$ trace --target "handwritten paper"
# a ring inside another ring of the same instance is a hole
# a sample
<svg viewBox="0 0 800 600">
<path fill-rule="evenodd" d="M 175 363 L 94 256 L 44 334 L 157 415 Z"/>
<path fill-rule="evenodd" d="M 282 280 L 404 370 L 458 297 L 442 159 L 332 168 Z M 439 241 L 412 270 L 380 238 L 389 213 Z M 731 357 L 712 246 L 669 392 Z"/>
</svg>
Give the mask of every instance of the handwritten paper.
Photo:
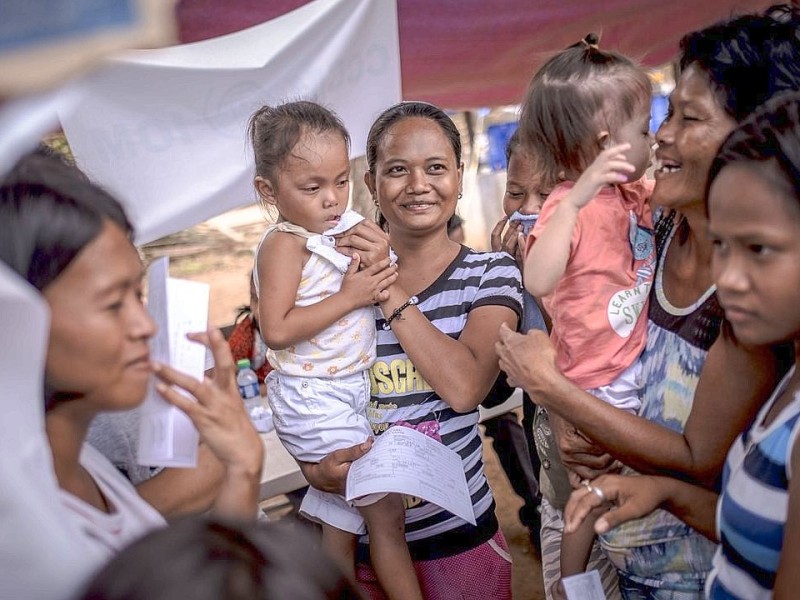
<svg viewBox="0 0 800 600">
<path fill-rule="evenodd" d="M 402 426 L 394 426 L 376 438 L 374 445 L 366 455 L 351 464 L 346 483 L 346 497 L 348 501 L 370 494 L 390 492 L 416 496 L 441 507 L 472 524 L 476 524 L 474 513 L 462 461 L 459 455 L 448 447 L 418 431 Z"/>
<path fill-rule="evenodd" d="M 209 286 L 203 283 L 181 280 L 168 277 L 168 259 L 164 257 L 153 262 L 148 270 L 148 309 L 158 326 L 158 331 L 151 341 L 151 359 L 167 364 L 197 379 L 203 379 L 206 360 L 206 348 L 185 338 L 187 333 L 206 330 L 207 325 L 209 294 Z M 152 381 L 141 410 L 140 431 L 137 460 L 140 464 L 154 466 L 191 467 L 196 465 L 199 434 L 190 419 L 181 410 L 166 402 L 156 391 Z"/>
<path fill-rule="evenodd" d="M 593 570 L 588 572 L 565 577 L 561 580 L 564 587 L 565 594 L 568 600 L 606 600 L 598 570 Z"/>
</svg>

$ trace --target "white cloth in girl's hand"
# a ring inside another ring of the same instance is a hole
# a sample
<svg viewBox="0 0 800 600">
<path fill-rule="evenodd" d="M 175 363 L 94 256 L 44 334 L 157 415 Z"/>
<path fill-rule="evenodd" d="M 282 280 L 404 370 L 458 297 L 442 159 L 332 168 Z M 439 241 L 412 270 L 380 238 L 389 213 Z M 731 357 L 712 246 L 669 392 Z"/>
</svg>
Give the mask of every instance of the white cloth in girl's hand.
<svg viewBox="0 0 800 600">
<path fill-rule="evenodd" d="M 318 254 L 324 257 L 343 273 L 347 271 L 352 258 L 342 254 L 336 250 L 336 245 L 334 236 L 345 232 L 364 220 L 364 217 L 354 211 L 347 211 L 341 215 L 337 225 L 321 234 L 311 234 L 306 243 L 306 247 L 310 252 Z"/>
</svg>

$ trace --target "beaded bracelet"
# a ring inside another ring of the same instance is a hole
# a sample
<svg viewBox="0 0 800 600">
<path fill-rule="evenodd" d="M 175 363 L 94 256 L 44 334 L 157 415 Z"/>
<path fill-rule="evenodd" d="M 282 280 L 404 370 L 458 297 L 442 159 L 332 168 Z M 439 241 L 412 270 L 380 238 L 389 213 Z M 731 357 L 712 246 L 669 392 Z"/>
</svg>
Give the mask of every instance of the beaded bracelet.
<svg viewBox="0 0 800 600">
<path fill-rule="evenodd" d="M 411 296 L 407 301 L 395 309 L 382 326 L 383 330 L 387 331 L 391 329 L 391 322 L 400 316 L 403 311 L 410 306 L 418 304 L 418 298 L 415 296 Z"/>
</svg>

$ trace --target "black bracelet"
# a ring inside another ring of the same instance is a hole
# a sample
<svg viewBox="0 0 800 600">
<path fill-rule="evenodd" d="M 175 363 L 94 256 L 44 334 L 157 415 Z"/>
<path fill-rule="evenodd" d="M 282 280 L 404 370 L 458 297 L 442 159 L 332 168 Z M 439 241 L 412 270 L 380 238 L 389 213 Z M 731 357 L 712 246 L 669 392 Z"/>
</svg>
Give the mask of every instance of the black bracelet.
<svg viewBox="0 0 800 600">
<path fill-rule="evenodd" d="M 394 310 L 391 315 L 387 318 L 382 326 L 383 330 L 387 331 L 391 329 L 391 322 L 400 316 L 403 311 L 410 306 L 418 304 L 418 298 L 415 296 L 411 296 L 407 301 L 395 309 Z"/>
</svg>

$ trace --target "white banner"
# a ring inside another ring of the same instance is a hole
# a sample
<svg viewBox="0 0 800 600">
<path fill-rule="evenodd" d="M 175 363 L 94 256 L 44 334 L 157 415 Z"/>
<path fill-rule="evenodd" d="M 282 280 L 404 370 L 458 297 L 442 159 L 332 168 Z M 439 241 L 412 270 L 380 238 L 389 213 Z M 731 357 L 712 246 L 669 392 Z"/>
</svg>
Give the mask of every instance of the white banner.
<svg viewBox="0 0 800 600">
<path fill-rule="evenodd" d="M 90 545 L 85 543 L 82 532 L 62 504 L 44 424 L 44 367 L 47 348 L 49 313 L 45 301 L 35 290 L 0 261 L 0 328 L 3 332 L 3 341 L 0 345 L 0 409 L 4 426 L 0 435 L 0 574 L 0 598 L 48 599 L 69 597 L 101 563 L 104 558 Z"/>
<path fill-rule="evenodd" d="M 77 109 L 60 115 L 63 127 L 79 166 L 95 181 L 104 186 L 125 204 L 137 230 L 137 243 L 145 243 L 196 224 L 225 211 L 255 201 L 253 160 L 246 134 L 248 118 L 259 106 L 297 99 L 315 100 L 329 107 L 342 118 L 352 137 L 351 156 L 363 155 L 369 125 L 382 110 L 401 99 L 399 44 L 396 5 L 393 0 L 317 0 L 281 17 L 249 29 L 215 39 L 163 49 L 129 52 L 76 84 L 80 97 Z"/>
</svg>

